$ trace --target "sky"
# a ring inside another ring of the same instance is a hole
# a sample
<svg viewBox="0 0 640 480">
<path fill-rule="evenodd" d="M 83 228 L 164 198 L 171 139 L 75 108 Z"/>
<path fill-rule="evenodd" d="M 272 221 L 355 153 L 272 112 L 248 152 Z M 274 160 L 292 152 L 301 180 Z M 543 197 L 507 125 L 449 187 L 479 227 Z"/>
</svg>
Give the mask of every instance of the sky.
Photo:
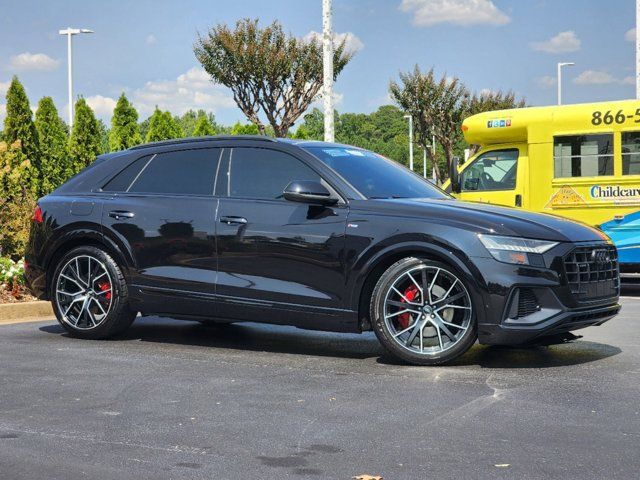
<svg viewBox="0 0 640 480">
<path fill-rule="evenodd" d="M 370 112 L 389 102 L 388 83 L 417 64 L 424 69 L 434 68 L 438 75 L 457 76 L 474 91 L 512 90 L 532 105 L 546 105 L 556 103 L 556 62 L 576 62 L 563 70 L 563 102 L 573 103 L 631 98 L 635 97 L 635 0 L 333 0 L 333 19 L 336 35 L 346 36 L 348 45 L 356 54 L 335 83 L 336 107 L 340 112 Z M 100 118 L 108 122 L 118 96 L 124 91 L 139 112 L 141 120 L 149 116 L 156 105 L 175 114 L 201 108 L 214 113 L 219 123 L 231 124 L 244 119 L 225 86 L 214 85 L 194 57 L 193 46 L 196 37 L 218 23 L 234 24 L 239 18 L 258 18 L 263 25 L 279 19 L 286 31 L 300 38 L 322 30 L 322 0 L 138 0 L 132 1 L 62 0 L 2 0 L 0 23 L 0 121 L 5 117 L 5 92 L 13 75 L 17 75 L 25 87 L 34 109 L 41 96 L 52 96 L 65 121 L 68 107 L 66 38 L 59 35 L 57 30 L 68 27 L 93 29 L 96 33 L 74 37 L 74 94 L 84 96 Z"/>
</svg>

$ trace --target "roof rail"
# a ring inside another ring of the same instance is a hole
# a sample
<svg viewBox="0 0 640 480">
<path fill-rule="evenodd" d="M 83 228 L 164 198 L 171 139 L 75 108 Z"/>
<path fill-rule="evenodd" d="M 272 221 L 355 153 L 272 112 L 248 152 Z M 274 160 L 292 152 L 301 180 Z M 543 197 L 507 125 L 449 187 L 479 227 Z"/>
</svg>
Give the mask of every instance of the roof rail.
<svg viewBox="0 0 640 480">
<path fill-rule="evenodd" d="M 138 150 L 158 146 L 176 145 L 200 142 L 230 140 L 241 140 L 264 141 L 277 142 L 277 140 L 271 137 L 259 135 L 212 135 L 214 136 L 191 137 L 166 140 L 141 144 L 129 148 L 129 150 Z"/>
</svg>

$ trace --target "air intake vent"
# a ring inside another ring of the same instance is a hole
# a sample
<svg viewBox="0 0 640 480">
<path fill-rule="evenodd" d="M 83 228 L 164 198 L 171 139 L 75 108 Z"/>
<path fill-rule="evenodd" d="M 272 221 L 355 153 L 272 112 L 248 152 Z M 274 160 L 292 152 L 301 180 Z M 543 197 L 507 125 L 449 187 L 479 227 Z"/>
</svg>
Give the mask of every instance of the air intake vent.
<svg viewBox="0 0 640 480">
<path fill-rule="evenodd" d="M 509 311 L 509 318 L 515 320 L 532 314 L 539 311 L 540 307 L 538 299 L 532 288 L 521 287 L 523 288 L 517 288 L 513 294 Z"/>
</svg>

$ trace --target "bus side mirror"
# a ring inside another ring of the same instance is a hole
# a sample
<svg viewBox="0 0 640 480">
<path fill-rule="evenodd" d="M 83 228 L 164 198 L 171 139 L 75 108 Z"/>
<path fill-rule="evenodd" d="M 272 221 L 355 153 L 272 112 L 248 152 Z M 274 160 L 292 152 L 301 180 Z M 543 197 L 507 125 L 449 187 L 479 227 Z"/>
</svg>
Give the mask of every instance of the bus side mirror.
<svg viewBox="0 0 640 480">
<path fill-rule="evenodd" d="M 459 181 L 459 174 L 458 169 L 459 161 L 459 157 L 453 157 L 450 166 L 450 171 L 449 173 L 451 189 L 452 193 L 460 193 L 461 189 Z"/>
</svg>

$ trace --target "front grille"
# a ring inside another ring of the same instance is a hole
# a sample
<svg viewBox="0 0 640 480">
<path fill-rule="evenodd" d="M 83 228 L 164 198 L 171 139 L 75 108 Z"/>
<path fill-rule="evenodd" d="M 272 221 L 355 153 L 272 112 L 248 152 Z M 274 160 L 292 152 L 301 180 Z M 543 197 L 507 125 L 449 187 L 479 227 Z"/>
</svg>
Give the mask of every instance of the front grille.
<svg viewBox="0 0 640 480">
<path fill-rule="evenodd" d="M 607 244 L 598 246 L 591 246 L 577 247 L 565 256 L 564 263 L 568 284 L 573 295 L 580 301 L 587 301 L 619 295 L 619 268 L 616 248 Z"/>
</svg>

